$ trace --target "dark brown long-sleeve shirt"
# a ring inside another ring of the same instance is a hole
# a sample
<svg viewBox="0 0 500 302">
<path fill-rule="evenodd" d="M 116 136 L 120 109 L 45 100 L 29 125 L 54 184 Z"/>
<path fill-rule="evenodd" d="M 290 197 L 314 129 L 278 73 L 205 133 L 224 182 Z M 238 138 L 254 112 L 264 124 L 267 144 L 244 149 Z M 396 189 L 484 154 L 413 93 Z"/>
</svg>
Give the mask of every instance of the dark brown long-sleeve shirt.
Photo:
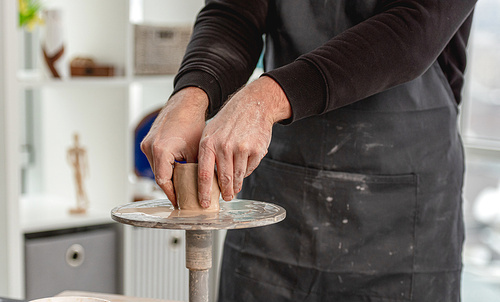
<svg viewBox="0 0 500 302">
<path fill-rule="evenodd" d="M 465 50 L 470 30 L 473 8 L 476 0 L 448 0 L 364 1 L 344 0 L 332 2 L 353 14 L 352 26 L 326 39 L 323 45 L 312 45 L 310 49 L 298 54 L 294 60 L 282 62 L 272 70 L 266 70 L 266 74 L 276 80 L 284 90 L 292 107 L 293 117 L 288 122 L 324 113 L 349 104 L 416 78 L 427 70 L 437 59 L 459 104 L 465 67 Z M 227 98 L 246 82 L 256 66 L 263 44 L 262 35 L 279 32 L 282 22 L 296 22 L 296 30 L 304 30 L 304 39 L 307 39 L 307 29 L 311 26 L 330 26 L 318 22 L 313 18 L 306 19 L 296 15 L 289 15 L 285 5 L 275 5 L 279 0 L 210 0 L 197 18 L 192 39 L 188 47 L 183 63 L 175 80 L 175 92 L 187 86 L 201 87 L 208 94 L 210 101 L 209 114 L 215 114 Z M 290 5 L 306 5 L 308 10 L 318 13 L 323 9 L 328 9 L 327 1 L 289 1 Z M 286 33 L 280 32 L 280 37 L 286 37 Z"/>
</svg>

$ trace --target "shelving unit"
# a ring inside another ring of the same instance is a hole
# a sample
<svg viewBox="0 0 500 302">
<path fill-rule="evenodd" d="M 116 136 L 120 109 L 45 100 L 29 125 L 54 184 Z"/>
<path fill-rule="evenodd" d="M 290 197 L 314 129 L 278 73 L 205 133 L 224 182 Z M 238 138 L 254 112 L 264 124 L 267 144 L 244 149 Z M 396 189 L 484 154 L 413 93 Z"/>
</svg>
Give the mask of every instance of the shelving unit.
<svg viewBox="0 0 500 302">
<path fill-rule="evenodd" d="M 173 0 L 43 0 L 44 8 L 56 8 L 62 10 L 64 27 L 65 55 L 67 62 L 76 56 L 90 56 L 100 63 L 115 65 L 115 76 L 107 78 L 72 78 L 54 79 L 46 76 L 40 52 L 40 29 L 27 38 L 25 33 L 17 27 L 17 1 L 4 1 L 0 4 L 1 42 L 2 73 L 0 79 L 8 79 L 0 88 L 1 98 L 2 124 L 0 128 L 0 187 L 1 191 L 0 224 L 0 296 L 24 297 L 24 273 L 23 234 L 58 229 L 112 223 L 109 212 L 114 207 L 132 200 L 133 186 L 130 179 L 133 170 L 132 137 L 134 126 L 146 113 L 162 106 L 172 92 L 174 75 L 134 76 L 134 24 L 192 24 L 204 0 L 177 1 Z M 90 172 L 84 183 L 90 202 L 90 209 L 85 216 L 72 216 L 67 212 L 76 202 L 72 170 L 66 159 L 66 151 L 72 144 L 73 133 L 79 133 L 81 145 L 86 148 Z M 125 283 L 129 272 L 125 270 Z M 26 151 L 19 152 L 20 145 Z"/>
</svg>

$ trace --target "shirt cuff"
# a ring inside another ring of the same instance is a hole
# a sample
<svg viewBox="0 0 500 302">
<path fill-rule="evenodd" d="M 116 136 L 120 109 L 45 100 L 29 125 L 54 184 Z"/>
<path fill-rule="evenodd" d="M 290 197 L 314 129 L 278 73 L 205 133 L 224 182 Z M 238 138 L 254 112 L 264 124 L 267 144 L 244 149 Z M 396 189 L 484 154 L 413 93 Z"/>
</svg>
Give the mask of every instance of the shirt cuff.
<svg viewBox="0 0 500 302">
<path fill-rule="evenodd" d="M 209 100 L 209 107 L 207 111 L 208 119 L 214 116 L 222 105 L 221 95 L 221 91 L 220 86 L 216 78 L 209 73 L 199 70 L 190 70 L 192 71 L 187 71 L 181 74 L 177 75 L 174 81 L 174 90 L 172 94 L 173 95 L 182 89 L 188 87 L 196 87 L 201 89 L 205 91 L 208 96 Z"/>
<path fill-rule="evenodd" d="M 307 117 L 324 113 L 327 103 L 327 91 L 324 77 L 318 69 L 311 63 L 305 60 L 297 60 L 291 63 L 263 74 L 272 78 L 280 85 L 287 97 L 292 109 L 292 117 L 279 123 L 283 124 L 288 124 Z"/>
</svg>

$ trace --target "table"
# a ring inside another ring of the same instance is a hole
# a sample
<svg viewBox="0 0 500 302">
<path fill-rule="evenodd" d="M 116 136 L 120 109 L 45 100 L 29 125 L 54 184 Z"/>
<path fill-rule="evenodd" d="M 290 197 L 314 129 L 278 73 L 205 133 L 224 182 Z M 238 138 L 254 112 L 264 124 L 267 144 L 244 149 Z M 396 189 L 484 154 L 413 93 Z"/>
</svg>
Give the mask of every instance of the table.
<svg viewBox="0 0 500 302">
<path fill-rule="evenodd" d="M 167 300 L 154 299 L 146 298 L 132 297 L 120 295 L 89 292 L 77 291 L 65 291 L 57 295 L 57 297 L 70 296 L 91 297 L 95 298 L 99 298 L 108 300 L 112 302 L 179 302 L 181 301 Z"/>
</svg>

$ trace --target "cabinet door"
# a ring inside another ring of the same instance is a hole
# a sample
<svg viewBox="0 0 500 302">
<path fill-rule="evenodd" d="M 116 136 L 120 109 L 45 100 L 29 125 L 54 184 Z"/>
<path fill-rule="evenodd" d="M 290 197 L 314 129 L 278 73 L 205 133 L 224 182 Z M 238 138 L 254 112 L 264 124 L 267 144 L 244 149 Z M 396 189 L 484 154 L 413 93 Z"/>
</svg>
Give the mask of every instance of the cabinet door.
<svg viewBox="0 0 500 302">
<path fill-rule="evenodd" d="M 113 229 L 97 229 L 93 230 L 33 239 L 27 239 L 25 244 L 26 254 L 26 298 L 30 300 L 38 298 L 53 296 L 65 290 L 76 290 L 106 293 L 117 293 L 117 272 L 116 233 Z"/>
</svg>

